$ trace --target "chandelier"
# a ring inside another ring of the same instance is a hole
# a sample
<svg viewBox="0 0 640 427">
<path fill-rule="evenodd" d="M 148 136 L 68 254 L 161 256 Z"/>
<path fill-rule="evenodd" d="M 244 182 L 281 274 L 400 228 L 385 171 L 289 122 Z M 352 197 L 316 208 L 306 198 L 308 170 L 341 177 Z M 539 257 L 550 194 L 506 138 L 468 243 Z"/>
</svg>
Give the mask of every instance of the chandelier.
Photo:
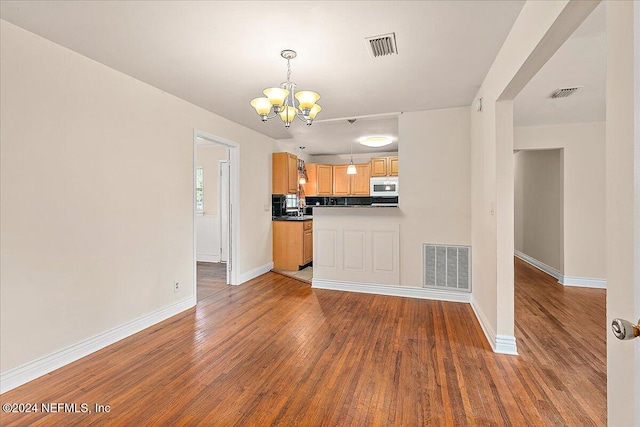
<svg viewBox="0 0 640 427">
<path fill-rule="evenodd" d="M 281 83 L 280 87 L 267 88 L 263 92 L 266 97 L 262 97 L 256 98 L 251 101 L 251 105 L 264 122 L 279 115 L 285 126 L 289 128 L 292 120 L 296 117 L 305 122 L 309 127 L 321 108 L 316 102 L 320 99 L 320 95 L 312 91 L 303 91 L 295 92 L 296 84 L 290 81 L 291 68 L 290 65 L 290 60 L 296 58 L 297 54 L 294 50 L 283 50 L 280 55 L 287 60 L 287 77 L 286 82 Z"/>
</svg>

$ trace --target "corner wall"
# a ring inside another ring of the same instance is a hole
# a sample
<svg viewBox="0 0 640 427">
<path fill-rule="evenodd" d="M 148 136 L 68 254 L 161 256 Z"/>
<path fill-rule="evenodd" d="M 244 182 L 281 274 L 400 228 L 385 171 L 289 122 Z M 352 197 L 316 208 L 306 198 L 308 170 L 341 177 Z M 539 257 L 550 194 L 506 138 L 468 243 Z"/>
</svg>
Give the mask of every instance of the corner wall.
<svg viewBox="0 0 640 427">
<path fill-rule="evenodd" d="M 472 263 L 473 297 L 472 303 L 491 346 L 497 352 L 513 354 L 517 353 L 514 332 L 513 244 L 514 240 L 513 214 L 513 111 L 512 100 L 593 10 L 599 2 L 582 2 L 561 0 L 552 2 L 527 1 L 484 80 L 474 100 L 471 115 L 472 170 L 471 174 L 472 208 L 472 242 L 474 254 Z M 483 99 L 483 111 L 475 111 L 478 99 Z"/>
</svg>

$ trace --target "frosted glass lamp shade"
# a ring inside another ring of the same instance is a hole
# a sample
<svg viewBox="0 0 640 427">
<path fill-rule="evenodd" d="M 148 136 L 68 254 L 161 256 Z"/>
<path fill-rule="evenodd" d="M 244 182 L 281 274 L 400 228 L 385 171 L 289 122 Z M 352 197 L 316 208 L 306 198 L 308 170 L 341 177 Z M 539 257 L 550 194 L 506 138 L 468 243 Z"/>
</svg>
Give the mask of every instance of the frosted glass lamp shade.
<svg viewBox="0 0 640 427">
<path fill-rule="evenodd" d="M 386 136 L 371 136 L 365 137 L 359 140 L 360 144 L 370 147 L 380 147 L 388 145 L 393 142 L 391 138 Z"/>
<path fill-rule="evenodd" d="M 322 109 L 320 105 L 316 104 L 314 104 L 309 113 L 309 118 L 313 120 L 316 117 L 317 113 L 321 111 Z"/>
<path fill-rule="evenodd" d="M 320 98 L 320 96 L 318 93 L 311 91 L 300 91 L 294 94 L 299 103 L 300 110 L 311 109 Z"/>
<path fill-rule="evenodd" d="M 288 90 L 281 88 L 266 88 L 263 92 L 273 106 L 282 106 L 286 98 L 289 94 Z"/>
<path fill-rule="evenodd" d="M 268 115 L 271 109 L 271 103 L 268 98 L 262 97 L 261 97 L 253 99 L 250 103 L 252 107 L 254 107 L 258 115 L 264 116 Z"/>
<path fill-rule="evenodd" d="M 355 165 L 352 162 L 348 165 L 347 170 L 347 175 L 353 175 L 357 174 L 357 170 Z"/>
<path fill-rule="evenodd" d="M 283 122 L 287 125 L 294 119 L 298 111 L 295 107 L 289 106 L 285 106 L 279 114 Z"/>
</svg>

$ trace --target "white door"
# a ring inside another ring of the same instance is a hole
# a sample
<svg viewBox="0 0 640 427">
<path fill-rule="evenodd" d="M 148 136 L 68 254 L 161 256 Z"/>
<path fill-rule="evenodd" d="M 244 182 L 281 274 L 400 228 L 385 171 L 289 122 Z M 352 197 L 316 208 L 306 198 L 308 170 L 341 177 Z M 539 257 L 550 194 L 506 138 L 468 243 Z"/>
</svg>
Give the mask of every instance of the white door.
<svg viewBox="0 0 640 427">
<path fill-rule="evenodd" d="M 613 2 L 606 2 L 607 28 L 606 160 L 607 284 L 607 321 L 610 326 L 613 318 L 623 318 L 636 324 L 640 316 L 640 63 L 640 2 Z M 640 337 L 634 340 L 622 341 L 615 339 L 609 326 L 607 334 L 607 390 L 608 422 L 609 426 L 640 426 Z"/>
<path fill-rule="evenodd" d="M 220 189 L 219 194 L 220 200 L 219 204 L 220 208 L 220 246 L 221 262 L 227 262 L 229 255 L 229 237 L 230 225 L 229 221 L 230 207 L 230 185 L 229 174 L 230 168 L 228 160 L 223 160 L 219 162 L 220 182 Z"/>
</svg>

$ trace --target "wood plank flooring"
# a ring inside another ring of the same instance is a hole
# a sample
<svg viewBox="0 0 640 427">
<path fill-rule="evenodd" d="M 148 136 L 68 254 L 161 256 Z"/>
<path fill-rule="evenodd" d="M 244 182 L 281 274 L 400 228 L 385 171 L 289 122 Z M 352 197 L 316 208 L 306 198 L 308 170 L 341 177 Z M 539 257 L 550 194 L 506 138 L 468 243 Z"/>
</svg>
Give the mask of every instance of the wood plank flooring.
<svg viewBox="0 0 640 427">
<path fill-rule="evenodd" d="M 225 290 L 228 286 L 226 283 L 226 264 L 222 263 L 197 262 L 197 301 L 200 301 L 222 290 Z"/>
<path fill-rule="evenodd" d="M 1 402 L 55 402 L 111 405 L 108 413 L 1 414 L 0 424 L 4 426 L 192 426 L 407 426 L 440 425 L 463 426 L 606 425 L 604 291 L 564 288 L 530 266 L 517 261 L 516 324 L 520 357 L 493 354 L 469 305 L 313 289 L 300 281 L 270 272 L 239 287 L 227 287 L 200 301 L 199 306 L 1 396 Z"/>
</svg>

